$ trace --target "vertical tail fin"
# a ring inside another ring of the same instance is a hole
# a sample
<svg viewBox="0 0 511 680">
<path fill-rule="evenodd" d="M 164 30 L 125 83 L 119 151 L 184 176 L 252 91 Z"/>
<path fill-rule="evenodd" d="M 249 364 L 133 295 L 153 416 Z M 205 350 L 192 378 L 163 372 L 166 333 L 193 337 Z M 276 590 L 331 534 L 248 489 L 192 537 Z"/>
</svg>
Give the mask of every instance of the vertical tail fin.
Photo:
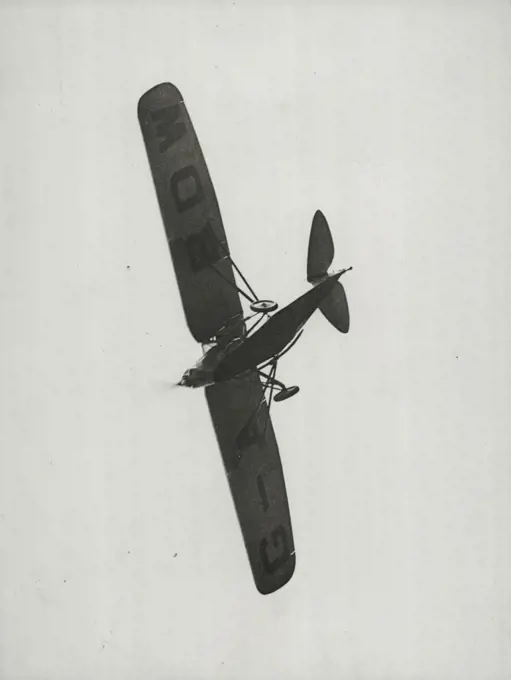
<svg viewBox="0 0 511 680">
<path fill-rule="evenodd" d="M 325 276 L 333 260 L 334 254 L 334 246 L 332 237 L 328 223 L 322 212 L 319 209 L 315 214 L 312 223 L 309 242 L 307 265 L 307 280 L 312 283 Z"/>
</svg>

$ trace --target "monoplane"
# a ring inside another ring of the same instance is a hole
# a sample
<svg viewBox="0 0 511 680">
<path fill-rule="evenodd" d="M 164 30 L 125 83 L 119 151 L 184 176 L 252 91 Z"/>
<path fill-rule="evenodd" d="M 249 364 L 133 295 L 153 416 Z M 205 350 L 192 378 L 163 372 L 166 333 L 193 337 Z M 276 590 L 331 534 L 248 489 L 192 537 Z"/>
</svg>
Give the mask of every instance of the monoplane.
<svg viewBox="0 0 511 680">
<path fill-rule="evenodd" d="M 308 249 L 307 279 L 312 288 L 280 310 L 276 302 L 259 298 L 231 256 L 212 182 L 191 121 L 179 90 L 169 82 L 150 88 L 138 101 L 138 115 L 188 327 L 194 339 L 202 345 L 203 355 L 195 366 L 186 370 L 178 385 L 204 388 L 257 590 L 263 594 L 274 592 L 289 581 L 295 570 L 295 551 L 286 489 L 278 447 L 270 416 L 271 405 L 294 396 L 299 390 L 297 385 L 287 386 L 276 377 L 278 361 L 296 344 L 307 321 L 317 309 L 342 333 L 348 333 L 350 321 L 346 295 L 339 278 L 352 268 L 328 272 L 334 256 L 334 246 L 328 222 L 319 209 L 313 217 Z M 244 311 L 241 298 L 247 303 Z"/>
</svg>

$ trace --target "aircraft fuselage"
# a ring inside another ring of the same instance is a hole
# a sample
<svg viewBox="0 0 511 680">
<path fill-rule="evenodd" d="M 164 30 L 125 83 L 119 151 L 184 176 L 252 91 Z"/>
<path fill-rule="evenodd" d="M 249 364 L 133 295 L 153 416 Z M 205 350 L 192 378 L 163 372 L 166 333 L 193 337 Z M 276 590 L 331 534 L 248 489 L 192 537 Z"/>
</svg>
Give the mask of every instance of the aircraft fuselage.
<svg viewBox="0 0 511 680">
<path fill-rule="evenodd" d="M 222 382 L 233 378 L 249 370 L 253 370 L 265 362 L 277 355 L 285 349 L 320 305 L 321 302 L 329 293 L 342 273 L 338 272 L 328 276 L 294 301 L 274 314 L 263 326 L 236 347 L 221 358 L 214 372 L 214 382 Z"/>
<path fill-rule="evenodd" d="M 249 371 L 254 370 L 280 353 L 290 344 L 335 285 L 342 272 L 337 272 L 327 276 L 304 294 L 277 312 L 259 329 L 247 338 L 231 344 L 226 348 L 215 346 L 206 352 L 197 366 L 186 373 L 181 384 L 198 387 L 232 379 Z"/>
</svg>

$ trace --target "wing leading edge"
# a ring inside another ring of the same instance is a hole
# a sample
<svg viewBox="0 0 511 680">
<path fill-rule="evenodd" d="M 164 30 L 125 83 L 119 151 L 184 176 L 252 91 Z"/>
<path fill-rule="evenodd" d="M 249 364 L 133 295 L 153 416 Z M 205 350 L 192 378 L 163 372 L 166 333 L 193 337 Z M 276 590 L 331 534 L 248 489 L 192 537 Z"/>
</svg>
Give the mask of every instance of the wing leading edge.
<svg viewBox="0 0 511 680">
<path fill-rule="evenodd" d="M 206 395 L 246 548 L 256 587 L 261 594 L 269 594 L 284 586 L 292 577 L 295 567 L 295 551 L 285 482 L 277 443 L 261 383 L 257 375 L 253 374 L 229 382 L 216 384 L 206 388 Z"/>
<path fill-rule="evenodd" d="M 190 331 L 196 341 L 204 344 L 233 319 L 243 314 L 238 292 L 234 286 L 234 276 L 230 260 L 225 257 L 228 252 L 227 241 L 212 182 L 191 121 L 179 90 L 171 83 L 163 83 L 152 88 L 141 97 L 138 104 L 138 115 L 180 292 L 185 314 Z"/>
</svg>

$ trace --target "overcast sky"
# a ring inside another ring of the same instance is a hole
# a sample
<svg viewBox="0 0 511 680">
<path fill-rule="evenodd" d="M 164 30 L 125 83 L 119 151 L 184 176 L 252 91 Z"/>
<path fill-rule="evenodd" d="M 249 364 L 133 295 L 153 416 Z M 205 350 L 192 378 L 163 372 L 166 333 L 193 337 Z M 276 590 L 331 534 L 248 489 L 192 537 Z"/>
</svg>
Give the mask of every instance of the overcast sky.
<svg viewBox="0 0 511 680">
<path fill-rule="evenodd" d="M 0 271 L 0 680 L 312 679 L 501 680 L 511 674 L 511 539 L 510 534 L 511 278 L 509 272 L 511 201 L 511 5 L 484 0 L 464 3 L 272 3 L 225 2 L 61 7 L 4 4 L 0 11 L 1 266 Z M 288 490 L 297 554 L 296 575 L 279 593 L 264 597 L 255 590 L 203 392 L 169 387 L 201 353 L 186 327 L 136 114 L 139 95 L 161 81 L 172 81 L 182 91 L 212 175 L 233 256 L 260 295 L 285 303 L 304 291 L 307 242 L 313 212 L 320 207 L 330 221 L 336 247 L 335 267 L 355 267 L 344 279 L 353 319 L 350 334 L 341 337 L 318 313 L 278 370 L 282 380 L 302 386 L 299 396 L 272 409 Z"/>
</svg>

